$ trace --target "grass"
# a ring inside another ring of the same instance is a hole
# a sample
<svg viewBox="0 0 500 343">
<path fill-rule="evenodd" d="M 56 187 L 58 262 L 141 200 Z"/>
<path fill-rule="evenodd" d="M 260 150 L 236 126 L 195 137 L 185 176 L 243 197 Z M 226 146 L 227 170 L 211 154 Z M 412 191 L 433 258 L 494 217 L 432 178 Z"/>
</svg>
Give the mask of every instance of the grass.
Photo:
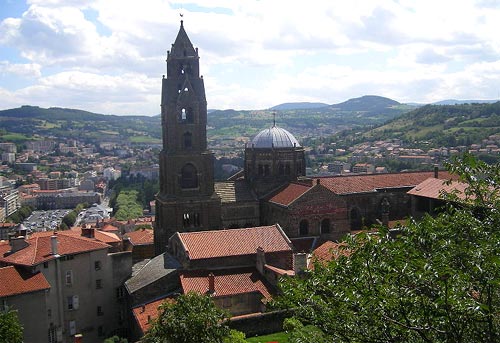
<svg viewBox="0 0 500 343">
<path fill-rule="evenodd" d="M 258 336 L 254 337 L 246 338 L 247 342 L 254 343 L 263 343 L 272 342 L 287 343 L 288 341 L 288 334 L 285 332 L 277 332 L 279 333 L 268 334 L 270 335 Z"/>
</svg>

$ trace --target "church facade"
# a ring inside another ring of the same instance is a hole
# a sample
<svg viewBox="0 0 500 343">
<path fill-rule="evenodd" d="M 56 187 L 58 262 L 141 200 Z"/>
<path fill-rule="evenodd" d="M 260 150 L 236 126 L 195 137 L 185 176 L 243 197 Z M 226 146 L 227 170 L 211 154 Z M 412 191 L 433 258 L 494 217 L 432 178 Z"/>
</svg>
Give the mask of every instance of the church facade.
<svg viewBox="0 0 500 343">
<path fill-rule="evenodd" d="M 348 233 L 375 224 L 408 217 L 411 209 L 411 197 L 406 193 L 415 186 L 430 177 L 438 177 L 432 172 L 422 172 L 387 174 L 378 174 L 309 178 L 305 174 L 305 150 L 291 133 L 277 126 L 274 120 L 272 126 L 259 132 L 245 148 L 244 170 L 226 182 L 214 182 L 214 157 L 207 147 L 207 105 L 203 79 L 200 75 L 198 49 L 192 46 L 182 22 L 176 39 L 167 55 L 167 74 L 162 81 L 161 112 L 163 136 L 163 148 L 160 154 L 160 191 L 156 197 L 156 218 L 154 234 L 156 255 L 166 252 L 168 240 L 174 233 L 250 227 L 279 224 L 289 238 L 310 237 L 321 240 L 338 240 Z"/>
</svg>

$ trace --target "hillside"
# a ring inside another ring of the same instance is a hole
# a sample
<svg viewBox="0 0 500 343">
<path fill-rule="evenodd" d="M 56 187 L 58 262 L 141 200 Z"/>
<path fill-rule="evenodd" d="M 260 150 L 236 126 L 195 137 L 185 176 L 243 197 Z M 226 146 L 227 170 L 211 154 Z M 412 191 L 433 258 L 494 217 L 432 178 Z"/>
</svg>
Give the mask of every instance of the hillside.
<svg viewBox="0 0 500 343">
<path fill-rule="evenodd" d="M 81 110 L 61 108 L 50 108 L 46 109 L 34 106 L 22 106 L 22 107 L 0 111 L 0 127 L 10 135 L 0 135 L 0 140 L 21 141 L 33 136 L 47 137 L 52 136 L 56 137 L 79 138 L 90 142 L 103 141 L 127 141 L 133 143 L 160 143 L 161 128 L 158 124 L 160 121 L 159 117 L 103 115 Z"/>
<path fill-rule="evenodd" d="M 390 110 L 399 105 L 401 105 L 400 103 L 391 99 L 379 96 L 368 95 L 357 98 L 350 99 L 344 102 L 330 106 L 330 108 L 335 109 L 342 111 L 364 112 L 373 114 L 374 113 L 382 113 L 388 110 Z"/>
<path fill-rule="evenodd" d="M 418 108 L 390 121 L 383 125 L 362 134 L 362 139 L 375 140 L 398 138 L 408 142 L 420 141 L 437 146 L 445 146 L 468 145 L 472 143 L 479 143 L 491 134 L 500 134 L 500 102 L 493 103 L 450 105 L 428 105 Z"/>
<path fill-rule="evenodd" d="M 328 104 L 324 103 L 299 102 L 293 102 L 289 103 L 285 103 L 271 107 L 269 110 L 278 110 L 282 111 L 289 110 L 297 110 L 310 109 L 314 109 L 329 106 Z"/>
</svg>

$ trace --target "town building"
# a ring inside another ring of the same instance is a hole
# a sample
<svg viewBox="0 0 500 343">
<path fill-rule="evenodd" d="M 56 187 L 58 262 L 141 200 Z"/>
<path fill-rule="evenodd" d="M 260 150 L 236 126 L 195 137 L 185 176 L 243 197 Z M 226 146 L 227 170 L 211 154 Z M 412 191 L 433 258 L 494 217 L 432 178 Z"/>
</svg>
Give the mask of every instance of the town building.
<svg viewBox="0 0 500 343">
<path fill-rule="evenodd" d="M 26 342 L 70 343 L 74 341 L 74 336 L 78 333 L 83 335 L 83 342 L 96 342 L 113 335 L 127 336 L 126 316 L 127 309 L 121 286 L 131 273 L 131 254 L 127 252 L 110 253 L 110 245 L 105 243 L 70 232 L 40 232 L 28 237 L 12 237 L 9 242 L 4 241 L 0 242 L 0 266 L 14 268 L 26 280 L 31 279 L 36 280 L 37 287 L 28 289 L 33 292 L 44 291 L 36 294 L 36 304 L 32 298 L 28 300 L 17 298 L 14 306 L 21 314 L 21 325 L 31 327 L 26 334 L 38 338 Z M 8 279 L 1 279 L 0 288 L 12 281 Z M 15 273 L 12 268 L 9 273 Z"/>
</svg>

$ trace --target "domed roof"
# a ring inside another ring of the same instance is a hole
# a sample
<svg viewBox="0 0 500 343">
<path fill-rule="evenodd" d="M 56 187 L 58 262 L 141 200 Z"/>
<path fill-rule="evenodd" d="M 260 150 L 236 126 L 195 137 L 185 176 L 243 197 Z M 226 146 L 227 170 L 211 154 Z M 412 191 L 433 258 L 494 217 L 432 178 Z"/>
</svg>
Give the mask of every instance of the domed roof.
<svg viewBox="0 0 500 343">
<path fill-rule="evenodd" d="M 272 126 L 271 128 L 265 129 L 258 133 L 253 139 L 251 143 L 253 148 L 281 148 L 300 147 L 300 145 L 296 138 L 288 131 L 284 129 L 280 128 L 276 126 Z"/>
</svg>

